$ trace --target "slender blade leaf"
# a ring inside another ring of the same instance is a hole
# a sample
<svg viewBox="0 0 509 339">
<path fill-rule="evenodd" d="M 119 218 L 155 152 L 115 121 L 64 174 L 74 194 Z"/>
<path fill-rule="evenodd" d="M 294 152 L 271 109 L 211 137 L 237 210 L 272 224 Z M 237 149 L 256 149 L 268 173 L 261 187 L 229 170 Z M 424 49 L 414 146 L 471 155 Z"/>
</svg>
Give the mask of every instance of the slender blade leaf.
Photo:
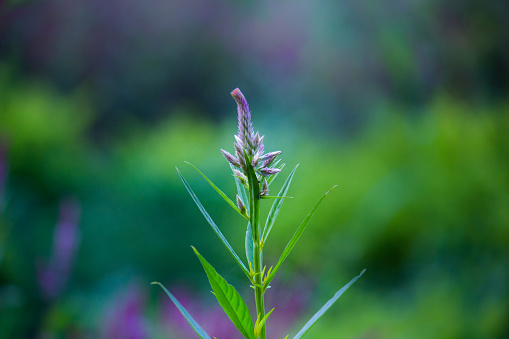
<svg viewBox="0 0 509 339">
<path fill-rule="evenodd" d="M 254 330 L 255 332 L 255 336 L 258 338 L 266 322 L 266 321 L 275 308 L 272 308 L 268 313 L 264 315 L 260 320 L 259 316 L 256 321 Z"/>
<path fill-rule="evenodd" d="M 297 334 L 293 339 L 298 339 L 308 332 L 309 330 L 315 323 L 332 305 L 355 281 L 363 275 L 366 270 L 364 269 L 362 272 L 343 287 L 328 301 L 326 303 L 304 326 Z"/>
<path fill-rule="evenodd" d="M 201 203 L 198 198 L 177 168 L 177 171 L 181 179 L 192 198 L 204 216 L 205 218 L 216 234 L 221 240 L 232 256 L 247 276 L 250 277 L 249 272 L 244 264 L 224 236 L 212 219 Z"/>
<path fill-rule="evenodd" d="M 152 284 L 160 286 L 170 298 L 171 300 L 179 310 L 191 326 L 200 337 L 200 338 L 205 339 L 210 339 L 210 337 L 188 312 L 180 303 L 162 284 L 158 282 L 152 282 Z"/>
<path fill-rule="evenodd" d="M 265 242 L 272 228 L 281 208 L 284 201 L 283 197 L 285 197 L 287 193 L 289 188 L 295 172 L 298 166 L 297 164 L 287 178 L 280 191 L 277 196 L 282 198 L 281 199 L 276 199 L 273 204 L 267 218 L 263 231 L 262 238 Z"/>
<path fill-rule="evenodd" d="M 313 215 L 321 203 L 330 192 L 337 186 L 335 185 L 321 197 L 314 207 L 303 221 L 285 248 L 279 260 L 274 268 L 268 276 L 265 281 L 265 287 L 267 287 L 276 274 L 280 267 L 291 251 L 300 237 L 307 225 Z"/>
<path fill-rule="evenodd" d="M 245 303 L 239 294 L 232 285 L 228 284 L 224 278 L 203 258 L 197 250 L 193 246 L 193 248 L 204 269 L 214 293 L 220 305 L 233 323 L 246 339 L 255 339 L 253 323 L 248 309 Z"/>
<path fill-rule="evenodd" d="M 248 262 L 249 267 L 251 273 L 251 270 L 254 270 L 254 258 L 253 239 L 250 222 L 247 225 L 245 243 L 246 255 Z"/>
<path fill-rule="evenodd" d="M 186 161 L 184 162 L 186 163 L 196 170 L 211 186 L 232 208 L 242 216 L 247 219 L 249 220 L 249 217 L 241 212 L 237 205 L 222 192 L 209 178 L 196 167 L 192 164 Z"/>
</svg>

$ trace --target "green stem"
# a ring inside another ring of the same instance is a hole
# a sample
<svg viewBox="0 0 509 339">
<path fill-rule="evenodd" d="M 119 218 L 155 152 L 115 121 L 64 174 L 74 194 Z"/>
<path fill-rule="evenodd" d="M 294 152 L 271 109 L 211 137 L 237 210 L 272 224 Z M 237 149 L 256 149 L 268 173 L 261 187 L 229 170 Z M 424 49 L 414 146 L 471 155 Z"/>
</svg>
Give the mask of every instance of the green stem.
<svg viewBox="0 0 509 339">
<path fill-rule="evenodd" d="M 264 307 L 264 290 L 262 286 L 262 260 L 261 235 L 259 221 L 260 186 L 254 170 L 251 166 L 248 166 L 248 170 L 249 174 L 248 178 L 250 191 L 250 197 L 249 201 L 250 209 L 250 220 L 252 229 L 253 241 L 254 267 L 255 293 L 255 297 L 257 318 L 262 319 L 265 314 Z M 264 324 L 260 332 L 260 339 L 266 339 L 266 330 Z"/>
</svg>

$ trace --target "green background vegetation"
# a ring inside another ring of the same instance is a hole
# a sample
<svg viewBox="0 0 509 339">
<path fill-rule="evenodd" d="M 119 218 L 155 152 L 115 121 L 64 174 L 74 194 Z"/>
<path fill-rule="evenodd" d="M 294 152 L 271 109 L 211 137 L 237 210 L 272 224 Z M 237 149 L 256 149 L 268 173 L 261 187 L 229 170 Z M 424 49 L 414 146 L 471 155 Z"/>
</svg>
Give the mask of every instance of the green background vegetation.
<svg viewBox="0 0 509 339">
<path fill-rule="evenodd" d="M 217 26 L 205 37 L 194 7 L 184 8 L 182 23 L 175 14 L 168 19 L 183 30 L 180 39 L 170 26 L 166 38 L 173 43 L 158 51 L 155 42 L 135 40 L 154 33 L 146 28 L 124 34 L 149 51 L 142 49 L 121 57 L 115 86 L 108 87 L 112 70 L 108 67 L 103 78 L 92 70 L 84 71 L 77 60 L 87 60 L 87 52 L 59 40 L 36 51 L 51 51 L 38 64 L 24 53 L 32 49 L 27 37 L 32 28 L 20 28 L 19 17 L 8 15 L 17 11 L 35 23 L 30 1 L 4 7 L 2 17 L 9 19 L 0 26 L 0 134 L 8 169 L 0 215 L 0 332 L 4 338 L 40 337 L 61 338 L 110 338 L 104 329 L 119 294 L 134 284 L 144 297 L 141 315 L 150 338 L 179 337 L 166 329 L 161 314 L 164 294 L 148 284 L 156 279 L 169 287 L 184 286 L 206 305 L 214 304 L 202 269 L 189 247 L 193 245 L 245 296 L 251 295 L 245 280 L 188 195 L 175 170 L 177 165 L 239 255 L 243 252 L 245 224 L 185 161 L 192 162 L 232 198 L 236 189 L 228 166 L 218 149 L 231 150 L 236 126 L 235 103 L 227 93 L 239 85 L 251 106 L 255 129 L 266 136 L 266 150 L 281 150 L 287 166 L 271 188 L 275 194 L 294 165 L 300 164 L 280 215 L 265 247 L 265 263 L 274 263 L 298 225 L 318 198 L 333 185 L 339 185 L 322 205 L 282 269 L 280 281 L 268 295 L 286 287 L 298 289 L 298 279 L 305 281 L 311 298 L 288 331 L 293 335 L 332 294 L 366 267 L 366 273 L 338 301 L 308 334 L 308 338 L 509 338 L 509 137 L 508 56 L 503 23 L 496 14 L 504 5 L 492 0 L 481 10 L 469 2 L 442 7 L 433 2 L 410 8 L 410 18 L 403 20 L 405 11 L 397 9 L 391 21 L 390 9 L 349 4 L 333 8 L 340 13 L 354 13 L 351 23 L 342 16 L 335 27 L 325 5 L 277 3 L 274 14 L 290 5 L 295 19 L 310 9 L 308 38 L 295 66 L 271 54 L 278 42 L 293 41 L 298 24 L 284 20 L 273 38 L 255 23 L 275 24 L 267 3 L 234 5 L 220 0 L 215 5 L 254 20 L 243 45 L 240 40 L 224 41 Z M 80 242 L 66 289 L 57 299 L 45 300 L 38 285 L 36 262 L 50 256 L 60 201 L 70 196 L 81 204 L 79 226 Z M 239 56 L 234 47 L 240 45 L 257 53 Z M 57 53 L 60 42 L 71 50 Z M 366 54 L 376 53 L 372 64 Z M 380 27 L 375 37 L 368 33 Z"/>
</svg>

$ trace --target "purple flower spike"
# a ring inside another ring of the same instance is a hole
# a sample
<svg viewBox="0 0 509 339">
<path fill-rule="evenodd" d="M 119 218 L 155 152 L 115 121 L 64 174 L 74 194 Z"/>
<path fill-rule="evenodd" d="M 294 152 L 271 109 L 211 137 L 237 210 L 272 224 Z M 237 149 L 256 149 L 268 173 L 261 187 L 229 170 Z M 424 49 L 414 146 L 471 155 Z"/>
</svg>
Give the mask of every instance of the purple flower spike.
<svg viewBox="0 0 509 339">
<path fill-rule="evenodd" d="M 251 115 L 248 104 L 240 89 L 236 88 L 230 93 L 237 103 L 238 119 L 238 132 L 235 136 L 234 148 L 235 150 L 235 156 L 222 149 L 221 150 L 223 155 L 233 166 L 241 169 L 243 175 L 241 176 L 237 173 L 233 174 L 241 179 L 244 183 L 248 175 L 248 164 L 256 170 L 258 181 L 263 183 L 262 176 L 269 176 L 278 173 L 280 169 L 270 167 L 275 159 L 282 151 L 271 152 L 264 155 L 264 146 L 263 142 L 264 136 L 260 136 L 259 132 L 254 132 L 251 120 Z M 266 195 L 268 195 L 268 184 L 267 187 L 262 187 L 261 190 Z"/>
<path fill-rule="evenodd" d="M 238 115 L 238 135 L 245 145 L 252 149 L 254 146 L 254 133 L 252 124 L 251 119 L 251 115 L 249 110 L 249 106 L 244 96 L 238 87 L 231 92 L 232 97 L 234 98 L 237 103 Z"/>
</svg>

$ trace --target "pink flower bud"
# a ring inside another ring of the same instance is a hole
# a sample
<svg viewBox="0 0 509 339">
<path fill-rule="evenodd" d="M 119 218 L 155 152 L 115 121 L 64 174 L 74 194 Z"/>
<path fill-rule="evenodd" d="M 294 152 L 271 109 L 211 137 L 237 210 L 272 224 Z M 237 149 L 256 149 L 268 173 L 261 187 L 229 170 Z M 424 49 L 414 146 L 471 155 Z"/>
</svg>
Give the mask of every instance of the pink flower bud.
<svg viewBox="0 0 509 339">
<path fill-rule="evenodd" d="M 236 167 L 240 167 L 239 160 L 228 152 L 222 149 L 221 150 L 221 151 L 223 155 L 229 163 Z"/>
<path fill-rule="evenodd" d="M 281 169 L 275 168 L 265 167 L 260 169 L 259 168 L 260 173 L 265 176 L 269 176 L 277 173 L 281 171 Z"/>
<path fill-rule="evenodd" d="M 242 200 L 239 196 L 240 195 L 236 195 L 236 199 L 237 205 L 241 213 L 244 214 L 246 212 L 246 208 Z"/>
</svg>

